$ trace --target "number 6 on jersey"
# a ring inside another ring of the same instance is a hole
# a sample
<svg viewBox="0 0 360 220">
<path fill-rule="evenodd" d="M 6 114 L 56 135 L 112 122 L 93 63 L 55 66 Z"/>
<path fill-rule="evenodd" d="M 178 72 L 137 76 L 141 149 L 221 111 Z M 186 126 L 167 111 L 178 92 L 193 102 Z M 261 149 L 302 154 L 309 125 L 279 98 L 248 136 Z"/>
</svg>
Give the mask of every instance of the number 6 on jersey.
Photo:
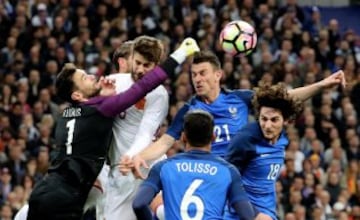
<svg viewBox="0 0 360 220">
<path fill-rule="evenodd" d="M 194 194 L 194 193 L 199 186 L 203 183 L 203 179 L 195 179 L 190 185 L 186 191 L 182 200 L 181 203 L 180 209 L 181 217 L 183 220 L 193 220 L 202 219 L 204 214 L 204 204 L 201 198 L 195 195 Z M 189 209 L 189 206 L 192 204 L 196 205 L 195 206 L 195 214 L 192 218 L 188 213 Z"/>
</svg>

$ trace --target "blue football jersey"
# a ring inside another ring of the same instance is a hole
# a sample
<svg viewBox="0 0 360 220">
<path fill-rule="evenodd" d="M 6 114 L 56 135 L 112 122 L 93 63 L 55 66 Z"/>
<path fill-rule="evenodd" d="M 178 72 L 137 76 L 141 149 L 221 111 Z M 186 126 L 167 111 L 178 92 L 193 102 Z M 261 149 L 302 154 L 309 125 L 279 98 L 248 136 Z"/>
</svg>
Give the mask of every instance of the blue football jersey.
<svg viewBox="0 0 360 220">
<path fill-rule="evenodd" d="M 274 219 L 276 219 L 276 192 L 275 188 L 277 179 L 284 163 L 285 153 L 285 149 L 288 144 L 288 139 L 283 131 L 277 142 L 273 145 L 264 140 L 262 132 L 258 122 L 254 122 L 249 124 L 238 133 L 233 139 L 229 145 L 228 150 L 227 160 L 238 168 L 242 176 L 244 188 L 251 202 L 257 209 L 259 211 L 271 216 Z M 237 219 L 235 218 L 225 218 L 228 219 Z"/>
<path fill-rule="evenodd" d="M 142 183 L 154 188 L 156 192 L 162 190 L 165 207 L 165 219 L 178 220 L 189 220 L 193 219 L 202 220 L 210 220 L 223 219 L 223 210 L 228 200 L 230 204 L 240 201 L 248 200 L 247 196 L 242 186 L 240 174 L 234 166 L 222 159 L 204 151 L 190 151 L 190 152 L 178 154 L 173 157 L 155 164 L 151 170 L 148 178 Z"/>
<path fill-rule="evenodd" d="M 197 97 L 192 98 L 189 103 L 185 104 L 178 112 L 173 122 L 166 133 L 168 134 L 176 139 L 179 139 L 181 135 L 183 123 L 183 118 L 187 111 L 196 109 L 200 109 L 208 112 L 213 115 L 215 124 L 214 129 L 215 139 L 212 144 L 212 153 L 219 156 L 223 157 L 226 155 L 227 147 L 232 137 L 243 127 L 248 123 L 249 109 L 251 105 L 251 99 L 253 95 L 253 91 L 249 90 L 240 90 L 228 91 L 222 90 L 220 94 L 216 100 L 209 104 L 202 101 Z"/>
</svg>

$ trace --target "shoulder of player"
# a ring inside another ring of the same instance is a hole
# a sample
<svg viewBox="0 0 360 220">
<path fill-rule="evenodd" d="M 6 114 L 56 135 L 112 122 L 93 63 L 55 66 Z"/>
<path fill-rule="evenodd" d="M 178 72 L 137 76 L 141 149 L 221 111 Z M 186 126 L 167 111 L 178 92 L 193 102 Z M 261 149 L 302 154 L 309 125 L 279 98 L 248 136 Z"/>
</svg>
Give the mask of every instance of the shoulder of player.
<svg viewBox="0 0 360 220">
<path fill-rule="evenodd" d="M 121 92 L 126 90 L 126 89 L 130 88 L 131 85 L 135 83 L 133 81 L 131 75 L 132 74 L 126 73 L 117 73 L 119 74 L 114 74 L 107 76 L 108 79 L 112 79 L 116 81 L 115 82 L 117 92 Z"/>
<path fill-rule="evenodd" d="M 222 89 L 221 92 L 227 96 L 236 96 L 242 99 L 246 96 L 251 96 L 255 93 L 254 92 L 253 90 L 243 89 L 229 90 L 231 89 Z"/>
<path fill-rule="evenodd" d="M 258 124 L 257 122 L 252 122 L 247 125 L 240 130 L 233 138 L 229 146 L 229 148 L 238 148 L 240 145 L 242 149 L 243 150 L 249 151 L 256 150 L 256 144 L 262 141 L 262 134 Z"/>
<path fill-rule="evenodd" d="M 106 78 L 111 79 L 116 79 L 114 80 L 121 79 L 131 79 L 131 74 L 129 73 L 114 73 L 116 74 L 111 74 L 106 77 Z"/>
<path fill-rule="evenodd" d="M 161 85 L 157 87 L 156 88 L 146 95 L 146 97 L 150 97 L 157 96 L 155 97 L 162 96 L 166 96 L 167 98 L 168 94 L 168 93 L 164 86 Z"/>
<path fill-rule="evenodd" d="M 172 162 L 172 160 L 178 155 L 173 156 L 175 157 L 171 157 L 157 162 L 151 167 L 151 171 L 155 171 L 159 173 L 160 173 L 162 169 L 164 166 L 165 165 Z"/>
</svg>

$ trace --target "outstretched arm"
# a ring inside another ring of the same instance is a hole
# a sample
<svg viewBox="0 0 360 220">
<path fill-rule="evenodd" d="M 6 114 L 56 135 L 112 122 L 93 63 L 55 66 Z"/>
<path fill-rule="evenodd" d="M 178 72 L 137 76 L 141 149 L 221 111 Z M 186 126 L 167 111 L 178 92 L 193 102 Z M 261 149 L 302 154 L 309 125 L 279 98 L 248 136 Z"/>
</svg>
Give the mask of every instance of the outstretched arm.
<svg viewBox="0 0 360 220">
<path fill-rule="evenodd" d="M 172 146 L 175 142 L 175 139 L 171 136 L 167 134 L 163 134 L 158 140 L 142 151 L 139 155 L 139 156 L 145 160 L 154 160 L 158 158 L 167 152 Z"/>
<path fill-rule="evenodd" d="M 173 75 L 176 66 L 184 62 L 187 57 L 192 55 L 200 50 L 195 40 L 191 38 L 186 38 L 182 43 L 178 49 L 173 52 L 167 60 L 158 67 L 154 68 L 149 74 L 147 74 L 141 79 L 134 84 L 129 89 L 124 92 L 114 96 L 107 97 L 99 96 L 91 99 L 84 104 L 91 105 L 95 105 L 100 112 L 104 115 L 109 117 L 113 117 L 122 112 L 137 102 L 149 92 L 155 88 L 163 82 L 167 77 L 167 75 Z"/>
<path fill-rule="evenodd" d="M 85 104 L 90 105 L 96 105 L 98 110 L 104 115 L 109 117 L 113 117 L 129 108 L 143 97 L 149 92 L 155 88 L 163 82 L 167 77 L 167 72 L 170 72 L 174 70 L 178 64 L 176 61 L 171 58 L 168 58 L 161 67 L 157 67 L 141 79 L 135 83 L 127 90 L 114 96 L 99 96 L 91 99 Z"/>
<path fill-rule="evenodd" d="M 340 84 L 344 87 L 346 86 L 346 82 L 345 78 L 344 73 L 341 69 L 326 78 L 320 81 L 310 85 L 290 90 L 289 93 L 292 96 L 304 101 L 312 97 L 322 90 L 328 88 L 330 88 L 336 85 L 340 85 Z"/>
<path fill-rule="evenodd" d="M 140 157 L 145 160 L 154 160 L 158 158 L 169 150 L 175 142 L 176 139 L 177 141 L 180 137 L 183 129 L 183 120 L 184 116 L 189 109 L 189 105 L 185 104 L 177 113 L 174 119 L 166 133 L 160 137 L 160 139 L 155 142 L 148 147 L 139 154 Z"/>
<path fill-rule="evenodd" d="M 175 140 L 180 138 L 183 126 L 183 118 L 186 113 L 189 109 L 189 105 L 184 105 L 178 112 L 175 117 L 171 125 L 166 134 L 162 135 L 159 139 L 144 150 L 139 154 L 133 157 L 132 160 L 128 157 L 123 157 L 121 160 L 119 168 L 120 168 L 120 172 L 124 175 L 133 170 L 136 177 L 144 178 L 140 171 L 140 167 L 142 166 L 146 168 L 148 167 L 145 161 L 148 160 L 154 160 L 158 158 L 162 155 L 166 153 L 172 146 L 174 144 Z"/>
<path fill-rule="evenodd" d="M 142 174 L 141 169 L 141 167 L 148 168 L 148 166 L 145 161 L 148 160 L 154 160 L 158 158 L 167 152 L 167 150 L 171 148 L 175 141 L 175 139 L 171 136 L 167 134 L 164 134 L 155 142 L 148 147 L 143 150 L 140 154 L 134 156 L 132 159 L 127 156 L 123 157 L 121 160 L 119 167 L 120 171 L 123 175 L 127 175 L 130 171 L 133 171 L 135 176 L 143 179 L 147 178 Z"/>
</svg>

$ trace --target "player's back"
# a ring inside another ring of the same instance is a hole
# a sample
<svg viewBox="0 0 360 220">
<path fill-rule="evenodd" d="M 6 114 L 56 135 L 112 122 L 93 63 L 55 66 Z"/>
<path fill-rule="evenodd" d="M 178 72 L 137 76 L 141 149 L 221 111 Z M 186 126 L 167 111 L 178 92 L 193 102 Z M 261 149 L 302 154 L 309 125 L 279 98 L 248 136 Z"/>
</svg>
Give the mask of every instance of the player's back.
<svg viewBox="0 0 360 220">
<path fill-rule="evenodd" d="M 169 159 L 165 162 L 161 162 L 154 166 L 159 166 L 159 169 L 163 191 L 163 196 L 165 207 L 165 211 L 166 219 L 170 219 L 174 220 L 179 219 L 222 219 L 223 212 L 227 199 L 232 181 L 236 172 L 235 168 L 220 158 L 202 151 L 191 151 L 191 152 L 179 154 Z"/>
</svg>

